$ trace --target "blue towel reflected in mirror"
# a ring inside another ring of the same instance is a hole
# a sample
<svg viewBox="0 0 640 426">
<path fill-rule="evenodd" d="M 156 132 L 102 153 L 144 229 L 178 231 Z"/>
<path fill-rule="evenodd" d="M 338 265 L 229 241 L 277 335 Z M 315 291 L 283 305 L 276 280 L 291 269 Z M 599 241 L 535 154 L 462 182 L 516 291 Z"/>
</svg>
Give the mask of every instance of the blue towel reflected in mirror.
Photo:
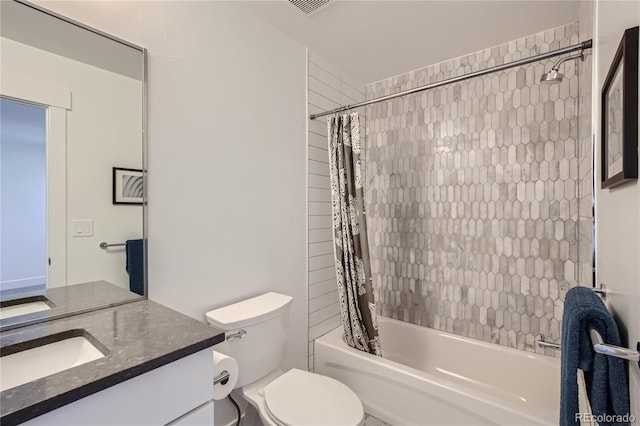
<svg viewBox="0 0 640 426">
<path fill-rule="evenodd" d="M 130 291 L 131 291 L 144 297 L 144 264 L 143 243 L 143 239 L 126 240 L 126 270 L 129 275 L 129 281 Z"/>
</svg>

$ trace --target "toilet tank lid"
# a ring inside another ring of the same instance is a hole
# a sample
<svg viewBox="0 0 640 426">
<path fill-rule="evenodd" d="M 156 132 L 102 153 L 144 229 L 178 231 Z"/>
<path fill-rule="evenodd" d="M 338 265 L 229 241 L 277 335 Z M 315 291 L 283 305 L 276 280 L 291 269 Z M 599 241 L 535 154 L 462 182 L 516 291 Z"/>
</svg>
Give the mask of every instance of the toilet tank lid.
<svg viewBox="0 0 640 426">
<path fill-rule="evenodd" d="M 273 292 L 270 292 L 265 294 L 245 300 L 210 311 L 206 313 L 207 322 L 212 325 L 226 331 L 237 329 L 262 322 L 282 314 L 291 302 L 293 297 Z"/>
</svg>

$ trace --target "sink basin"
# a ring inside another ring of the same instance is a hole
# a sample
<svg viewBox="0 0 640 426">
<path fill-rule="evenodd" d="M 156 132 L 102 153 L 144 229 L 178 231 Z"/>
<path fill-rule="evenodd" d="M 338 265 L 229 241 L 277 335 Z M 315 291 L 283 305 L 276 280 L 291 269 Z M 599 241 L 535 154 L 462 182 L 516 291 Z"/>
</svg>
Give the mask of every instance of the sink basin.
<svg viewBox="0 0 640 426">
<path fill-rule="evenodd" d="M 7 301 L 0 303 L 0 320 L 17 316 L 39 312 L 48 310 L 52 308 L 50 302 L 43 296 L 34 296 L 36 297 L 31 297 Z"/>
<path fill-rule="evenodd" d="M 0 392 L 83 364 L 103 357 L 106 355 L 101 351 L 84 336 L 73 332 L 83 332 L 83 330 L 73 330 L 72 333 L 64 333 L 21 343 L 21 347 L 33 346 L 29 349 L 22 350 L 0 357 Z M 12 352 L 10 347 L 5 347 L 2 352 Z M 44 344 L 39 343 L 52 342 Z"/>
</svg>

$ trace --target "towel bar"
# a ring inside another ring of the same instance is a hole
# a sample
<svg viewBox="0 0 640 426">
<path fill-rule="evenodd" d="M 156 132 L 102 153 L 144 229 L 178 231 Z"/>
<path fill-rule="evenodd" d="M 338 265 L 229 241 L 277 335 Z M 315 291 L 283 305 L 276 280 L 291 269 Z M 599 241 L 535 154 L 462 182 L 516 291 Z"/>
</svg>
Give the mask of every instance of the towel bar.
<svg viewBox="0 0 640 426">
<path fill-rule="evenodd" d="M 561 350 L 561 345 L 551 342 L 547 342 L 544 334 L 540 334 L 537 343 L 540 348 L 548 348 L 557 350 Z M 592 289 L 594 293 L 598 294 L 601 298 L 606 298 L 606 285 L 601 283 L 599 287 L 593 287 Z"/>
<path fill-rule="evenodd" d="M 607 289 L 605 284 L 604 283 L 600 283 L 599 287 L 593 287 L 592 289 L 594 293 L 598 294 L 601 298 L 606 299 L 607 293 Z"/>
<path fill-rule="evenodd" d="M 605 344 L 600 334 L 595 329 L 591 329 L 590 334 L 594 351 L 598 353 L 623 359 L 638 362 L 640 367 L 640 341 L 638 344 L 638 350 L 616 346 L 614 345 Z M 561 350 L 561 345 L 554 343 L 545 341 L 545 336 L 541 334 L 537 342 L 539 347 L 544 348 L 550 348 L 558 350 Z"/>
<path fill-rule="evenodd" d="M 126 243 L 120 243 L 110 244 L 106 242 L 102 242 L 98 244 L 101 249 L 106 249 L 110 247 L 125 246 L 126 246 Z"/>
<path fill-rule="evenodd" d="M 590 334 L 594 349 L 595 352 L 598 353 L 637 362 L 640 364 L 640 353 L 639 351 L 628 348 L 621 347 L 613 345 L 605 344 L 599 333 L 595 330 L 591 328 Z"/>
<path fill-rule="evenodd" d="M 603 340 L 600 334 L 596 330 L 592 329 L 590 331 L 590 335 L 594 351 L 597 353 L 637 362 L 640 368 L 640 342 L 638 342 L 636 350 L 607 344 Z M 540 348 L 550 348 L 552 349 L 561 350 L 561 345 L 546 341 L 544 334 L 540 334 L 537 343 Z M 607 293 L 607 288 L 602 282 L 599 287 L 592 288 L 593 292 L 598 294 L 600 297 L 605 298 Z"/>
</svg>

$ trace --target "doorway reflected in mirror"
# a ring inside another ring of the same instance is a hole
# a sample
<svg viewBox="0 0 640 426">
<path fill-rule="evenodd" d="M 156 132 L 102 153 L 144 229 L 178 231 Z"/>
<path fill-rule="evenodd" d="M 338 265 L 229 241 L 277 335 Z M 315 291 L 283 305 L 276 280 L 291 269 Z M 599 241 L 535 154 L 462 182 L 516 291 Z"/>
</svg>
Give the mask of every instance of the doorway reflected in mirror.
<svg viewBox="0 0 640 426">
<path fill-rule="evenodd" d="M 46 208 L 47 193 L 46 140 L 46 109 L 40 106 L 24 103 L 2 98 L 0 105 L 0 231 L 0 291 L 3 297 L 25 291 L 45 290 L 47 264 L 46 232 L 47 221 Z"/>
</svg>

